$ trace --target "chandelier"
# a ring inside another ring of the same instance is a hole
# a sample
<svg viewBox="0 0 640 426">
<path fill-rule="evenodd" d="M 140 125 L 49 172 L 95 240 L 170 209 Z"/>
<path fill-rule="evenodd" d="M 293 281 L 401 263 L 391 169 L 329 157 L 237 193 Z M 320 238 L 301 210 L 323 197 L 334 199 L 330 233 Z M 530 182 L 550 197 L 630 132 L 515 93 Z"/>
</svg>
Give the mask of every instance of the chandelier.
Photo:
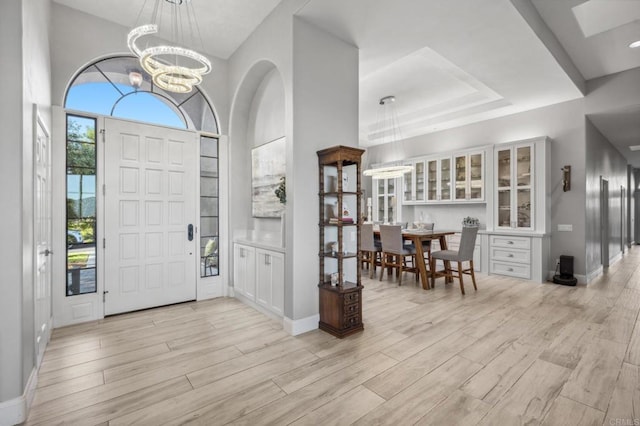
<svg viewBox="0 0 640 426">
<path fill-rule="evenodd" d="M 200 45 L 202 45 L 200 34 L 191 0 L 153 0 L 154 4 L 149 23 L 138 26 L 138 21 L 127 37 L 127 44 L 129 48 L 139 59 L 141 67 L 150 75 L 155 85 L 167 91 L 179 93 L 187 93 L 192 91 L 193 86 L 201 83 L 203 75 L 211 72 L 211 62 L 203 55 L 184 46 L 195 41 L 195 33 L 200 39 Z M 155 34 L 165 37 L 180 45 L 163 45 L 163 44 L 140 46 L 141 38 L 147 38 Z M 137 20 L 142 16 L 148 0 L 145 0 Z M 169 6 L 169 13 L 163 13 L 165 4 Z M 163 16 L 169 16 L 168 23 L 163 20 Z M 160 29 L 163 33 L 159 34 Z"/>
<path fill-rule="evenodd" d="M 383 143 L 390 142 L 393 150 L 399 160 L 394 163 L 388 163 L 385 165 L 368 169 L 363 171 L 363 176 L 370 176 L 374 179 L 386 179 L 402 177 L 406 173 L 413 171 L 412 166 L 402 164 L 402 151 L 398 141 L 402 139 L 399 132 L 398 117 L 395 107 L 396 96 L 386 96 L 380 99 L 379 103 L 382 107 L 382 112 L 378 116 L 376 133 L 382 138 Z M 390 140 L 386 140 L 388 135 Z"/>
</svg>

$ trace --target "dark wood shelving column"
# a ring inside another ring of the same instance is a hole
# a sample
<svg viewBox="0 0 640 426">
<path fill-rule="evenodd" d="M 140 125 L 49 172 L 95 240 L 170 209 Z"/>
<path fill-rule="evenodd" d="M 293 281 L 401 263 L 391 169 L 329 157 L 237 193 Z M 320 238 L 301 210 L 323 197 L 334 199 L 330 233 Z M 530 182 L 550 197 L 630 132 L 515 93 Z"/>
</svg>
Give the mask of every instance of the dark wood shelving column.
<svg viewBox="0 0 640 426">
<path fill-rule="evenodd" d="M 319 302 L 320 319 L 319 328 L 340 338 L 365 329 L 362 322 L 362 301 L 360 237 L 361 205 L 361 157 L 365 150 L 344 146 L 335 146 L 317 152 L 319 164 Z M 355 167 L 356 191 L 344 191 L 343 180 L 344 167 Z M 345 231 L 355 229 L 356 233 L 355 251 L 345 251 Z M 353 218 L 353 223 L 342 220 L 346 198 L 356 202 L 355 211 L 349 216 Z M 355 262 L 355 282 L 345 280 L 345 262 Z M 334 252 L 328 248 L 327 232 L 330 228 L 335 230 L 332 234 L 337 234 L 337 250 Z M 333 217 L 328 214 L 328 201 L 335 199 L 337 204 L 337 217 Z M 335 189 L 327 181 L 329 176 L 326 171 L 335 169 Z M 338 274 L 338 285 L 332 285 L 330 277 L 333 272 Z M 335 259 L 331 267 L 327 265 L 326 259 Z"/>
</svg>

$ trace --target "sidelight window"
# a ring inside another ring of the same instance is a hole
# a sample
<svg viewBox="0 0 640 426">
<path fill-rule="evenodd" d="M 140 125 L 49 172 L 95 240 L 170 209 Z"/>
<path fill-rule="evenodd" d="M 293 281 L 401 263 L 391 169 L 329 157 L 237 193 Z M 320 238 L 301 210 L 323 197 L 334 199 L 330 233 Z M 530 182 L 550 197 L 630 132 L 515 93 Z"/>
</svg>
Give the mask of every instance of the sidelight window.
<svg viewBox="0 0 640 426">
<path fill-rule="evenodd" d="M 66 243 L 67 273 L 66 292 L 67 296 L 96 292 L 96 119 L 73 115 L 67 115 L 66 160 Z"/>
</svg>

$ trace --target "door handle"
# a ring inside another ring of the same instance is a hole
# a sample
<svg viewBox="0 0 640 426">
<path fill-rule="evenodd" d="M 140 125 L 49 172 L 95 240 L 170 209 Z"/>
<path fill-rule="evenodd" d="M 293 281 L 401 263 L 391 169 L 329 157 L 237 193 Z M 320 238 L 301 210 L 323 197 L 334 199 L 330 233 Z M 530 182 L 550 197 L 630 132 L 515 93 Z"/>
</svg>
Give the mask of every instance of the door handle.
<svg viewBox="0 0 640 426">
<path fill-rule="evenodd" d="M 39 253 L 40 254 L 46 256 L 52 255 L 54 253 L 51 250 L 47 249 Z"/>
<path fill-rule="evenodd" d="M 193 241 L 194 233 L 194 229 L 193 224 L 189 224 L 188 227 L 188 241 Z"/>
</svg>

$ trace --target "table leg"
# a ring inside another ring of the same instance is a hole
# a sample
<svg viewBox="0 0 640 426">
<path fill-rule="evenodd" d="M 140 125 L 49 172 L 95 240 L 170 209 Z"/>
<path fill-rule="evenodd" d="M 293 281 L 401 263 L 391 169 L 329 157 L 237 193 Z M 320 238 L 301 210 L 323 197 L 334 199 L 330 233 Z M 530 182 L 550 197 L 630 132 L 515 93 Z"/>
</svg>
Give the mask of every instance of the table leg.
<svg viewBox="0 0 640 426">
<path fill-rule="evenodd" d="M 424 257 L 424 252 L 421 240 L 420 238 L 414 238 L 413 242 L 416 248 L 416 263 L 419 270 L 422 287 L 426 290 L 430 288 L 428 280 L 426 267 Z"/>
</svg>

